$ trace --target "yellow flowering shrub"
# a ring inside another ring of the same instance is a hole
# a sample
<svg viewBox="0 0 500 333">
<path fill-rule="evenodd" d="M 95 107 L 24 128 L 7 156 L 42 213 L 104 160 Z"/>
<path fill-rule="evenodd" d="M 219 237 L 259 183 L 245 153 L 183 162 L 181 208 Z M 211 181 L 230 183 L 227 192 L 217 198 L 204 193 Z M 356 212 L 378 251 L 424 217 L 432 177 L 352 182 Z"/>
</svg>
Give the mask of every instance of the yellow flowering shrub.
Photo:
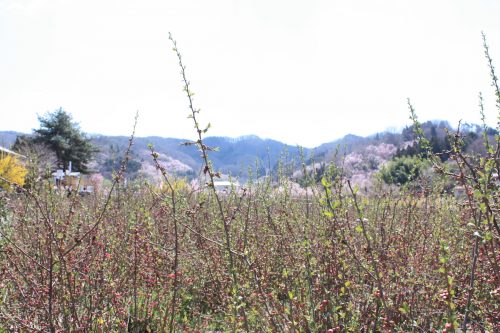
<svg viewBox="0 0 500 333">
<path fill-rule="evenodd" d="M 13 156 L 9 155 L 0 156 L 0 176 L 10 182 L 18 185 L 23 186 L 25 181 L 25 177 L 27 173 L 27 169 L 18 161 L 18 159 Z M 6 190 L 10 190 L 10 185 L 6 182 L 0 179 L 0 187 Z"/>
</svg>

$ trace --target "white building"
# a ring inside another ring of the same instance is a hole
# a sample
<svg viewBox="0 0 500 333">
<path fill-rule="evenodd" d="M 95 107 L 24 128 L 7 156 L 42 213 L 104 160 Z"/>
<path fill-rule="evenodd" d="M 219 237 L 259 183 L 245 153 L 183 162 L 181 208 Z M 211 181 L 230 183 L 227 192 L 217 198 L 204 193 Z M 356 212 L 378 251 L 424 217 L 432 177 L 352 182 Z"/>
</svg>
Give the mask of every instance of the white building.
<svg viewBox="0 0 500 333">
<path fill-rule="evenodd" d="M 220 180 L 218 181 L 214 181 L 214 187 L 216 191 L 230 192 L 233 187 L 236 191 L 237 190 L 241 187 L 240 186 L 239 182 L 235 181 L 224 180 Z"/>
</svg>

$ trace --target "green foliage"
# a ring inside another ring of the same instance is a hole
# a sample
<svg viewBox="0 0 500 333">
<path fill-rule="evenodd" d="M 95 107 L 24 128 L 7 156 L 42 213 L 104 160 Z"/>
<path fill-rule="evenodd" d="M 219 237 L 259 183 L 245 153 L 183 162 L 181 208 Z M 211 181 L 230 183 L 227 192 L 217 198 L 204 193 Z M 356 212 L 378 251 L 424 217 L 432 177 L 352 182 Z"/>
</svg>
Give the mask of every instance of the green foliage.
<svg viewBox="0 0 500 333">
<path fill-rule="evenodd" d="M 420 129 L 415 125 L 408 127 L 403 130 L 402 135 L 405 140 L 411 140 L 416 136 L 417 140 L 410 145 L 402 149 L 398 149 L 394 157 L 411 156 L 425 156 L 429 153 L 438 154 L 442 161 L 446 161 L 449 157 L 449 151 L 451 148 L 448 136 L 447 131 L 451 130 L 451 126 L 446 122 L 434 123 L 429 121 L 420 125 Z M 419 140 L 419 136 L 431 138 L 427 141 Z"/>
<path fill-rule="evenodd" d="M 136 173 L 141 167 L 141 163 L 135 160 L 128 160 L 127 163 L 126 167 L 127 173 Z M 111 166 L 113 170 L 117 170 L 119 166 L 119 163 L 115 161 L 113 164 L 111 160 L 108 160 L 105 164 Z"/>
<path fill-rule="evenodd" d="M 121 168 L 121 164 L 122 164 L 121 160 L 114 158 L 107 158 L 103 164 L 103 169 L 100 171 L 104 173 L 109 173 L 116 172 Z M 135 174 L 141 169 L 142 165 L 139 161 L 133 159 L 129 159 L 126 163 L 126 174 L 130 175 L 134 175 Z"/>
<path fill-rule="evenodd" d="M 417 179 L 426 165 L 422 159 L 416 156 L 406 156 L 404 157 L 397 157 L 381 168 L 380 174 L 385 183 L 389 184 L 402 185 L 406 184 L 409 182 Z"/>
<path fill-rule="evenodd" d="M 48 146 L 56 154 L 58 166 L 64 170 L 68 170 L 69 162 L 72 162 L 73 169 L 82 172 L 88 172 L 87 165 L 97 150 L 91 143 L 89 138 L 80 130 L 78 125 L 72 119 L 70 114 L 61 108 L 55 111 L 45 114 L 45 116 L 39 116 L 40 128 L 35 130 L 35 135 L 33 140 L 38 143 L 42 143 Z"/>
<path fill-rule="evenodd" d="M 443 121 L 439 122 L 434 122 L 428 121 L 418 125 L 413 125 L 405 128 L 402 132 L 402 136 L 406 142 L 416 139 L 413 143 L 401 149 L 397 150 L 395 157 L 410 156 L 422 156 L 427 157 L 431 154 L 438 158 L 443 162 L 447 161 L 450 157 L 450 153 L 452 149 L 452 144 L 453 136 L 449 134 L 454 132 L 453 128 L 448 123 Z M 498 134 L 497 130 L 486 126 L 482 127 L 477 125 L 464 124 L 460 126 L 460 142 L 462 151 L 483 152 L 482 144 L 490 138 Z M 416 127 L 420 126 L 420 130 Z"/>
</svg>

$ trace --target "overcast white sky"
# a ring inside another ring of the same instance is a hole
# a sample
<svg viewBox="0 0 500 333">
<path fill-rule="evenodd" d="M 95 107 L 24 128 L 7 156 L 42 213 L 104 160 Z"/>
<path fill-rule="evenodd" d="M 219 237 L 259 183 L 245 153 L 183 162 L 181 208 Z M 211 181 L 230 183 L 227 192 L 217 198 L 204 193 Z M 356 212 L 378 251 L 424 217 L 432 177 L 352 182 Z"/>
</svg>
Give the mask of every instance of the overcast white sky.
<svg viewBox="0 0 500 333">
<path fill-rule="evenodd" d="M 487 115 L 491 125 L 496 123 L 497 111 L 484 57 L 480 32 L 486 32 L 494 59 L 500 72 L 500 0 L 344 0 L 246 0 L 178 1 L 162 0 L 0 0 L 0 130 L 30 131 L 38 126 L 37 115 L 62 107 L 70 113 L 85 132 L 115 135 L 129 135 L 135 112 L 139 110 L 138 135 L 191 138 L 194 133 L 180 79 L 178 64 L 167 34 L 172 32 L 182 53 L 203 123 L 213 123 L 209 135 L 237 136 L 252 134 L 310 147 L 336 139 L 348 133 L 366 135 L 387 129 L 395 129 L 409 123 L 406 98 L 410 97 L 421 120 L 448 119 L 454 124 L 460 119 L 479 123 L 477 94 L 481 90 L 486 98 Z"/>
</svg>

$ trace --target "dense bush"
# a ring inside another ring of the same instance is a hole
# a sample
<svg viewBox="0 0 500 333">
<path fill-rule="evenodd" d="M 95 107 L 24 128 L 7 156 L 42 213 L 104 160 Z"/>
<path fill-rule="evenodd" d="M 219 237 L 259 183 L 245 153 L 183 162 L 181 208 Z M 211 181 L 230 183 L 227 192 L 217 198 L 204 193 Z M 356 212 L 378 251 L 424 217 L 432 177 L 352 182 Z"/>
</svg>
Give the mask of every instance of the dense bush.
<svg viewBox="0 0 500 333">
<path fill-rule="evenodd" d="M 380 185 L 374 197 L 359 197 L 340 176 L 324 181 L 325 192 L 298 198 L 292 197 L 289 191 L 278 192 L 264 184 L 222 197 L 223 209 L 229 222 L 230 248 L 234 262 L 233 271 L 228 268 L 223 223 L 220 219 L 215 194 L 206 191 L 191 193 L 185 186 L 176 191 L 174 205 L 170 202 L 171 192 L 142 185 L 125 188 L 113 193 L 105 211 L 106 195 L 101 193 L 90 197 L 66 196 L 54 192 L 48 187 L 38 193 L 26 194 L 8 201 L 8 209 L 13 212 L 1 228 L 0 279 L 2 286 L 0 321 L 5 329 L 25 331 L 61 330 L 110 332 L 148 326 L 153 333 L 168 327 L 171 310 L 174 305 L 174 325 L 178 331 L 234 330 L 265 331 L 357 331 L 366 330 L 429 331 L 463 319 L 471 276 L 470 255 L 475 239 L 476 228 L 471 226 L 473 212 L 459 200 L 433 192 L 424 197 L 407 191 L 395 192 Z M 493 331 L 498 322 L 498 273 L 495 263 L 498 259 L 498 235 L 488 238 L 481 233 L 473 307 L 469 325 Z M 175 223 L 178 224 L 178 268 L 174 267 Z M 233 273 L 237 276 L 237 291 L 232 282 Z M 178 292 L 176 302 L 172 305 L 174 289 Z M 286 179 L 281 182 L 288 189 Z"/>
<path fill-rule="evenodd" d="M 425 161 L 418 157 L 414 156 L 412 157 L 399 157 L 395 158 L 382 167 L 380 171 L 380 174 L 383 180 L 388 184 L 404 185 L 411 181 L 416 180 L 419 176 L 422 170 L 422 169 L 426 167 Z"/>
</svg>

